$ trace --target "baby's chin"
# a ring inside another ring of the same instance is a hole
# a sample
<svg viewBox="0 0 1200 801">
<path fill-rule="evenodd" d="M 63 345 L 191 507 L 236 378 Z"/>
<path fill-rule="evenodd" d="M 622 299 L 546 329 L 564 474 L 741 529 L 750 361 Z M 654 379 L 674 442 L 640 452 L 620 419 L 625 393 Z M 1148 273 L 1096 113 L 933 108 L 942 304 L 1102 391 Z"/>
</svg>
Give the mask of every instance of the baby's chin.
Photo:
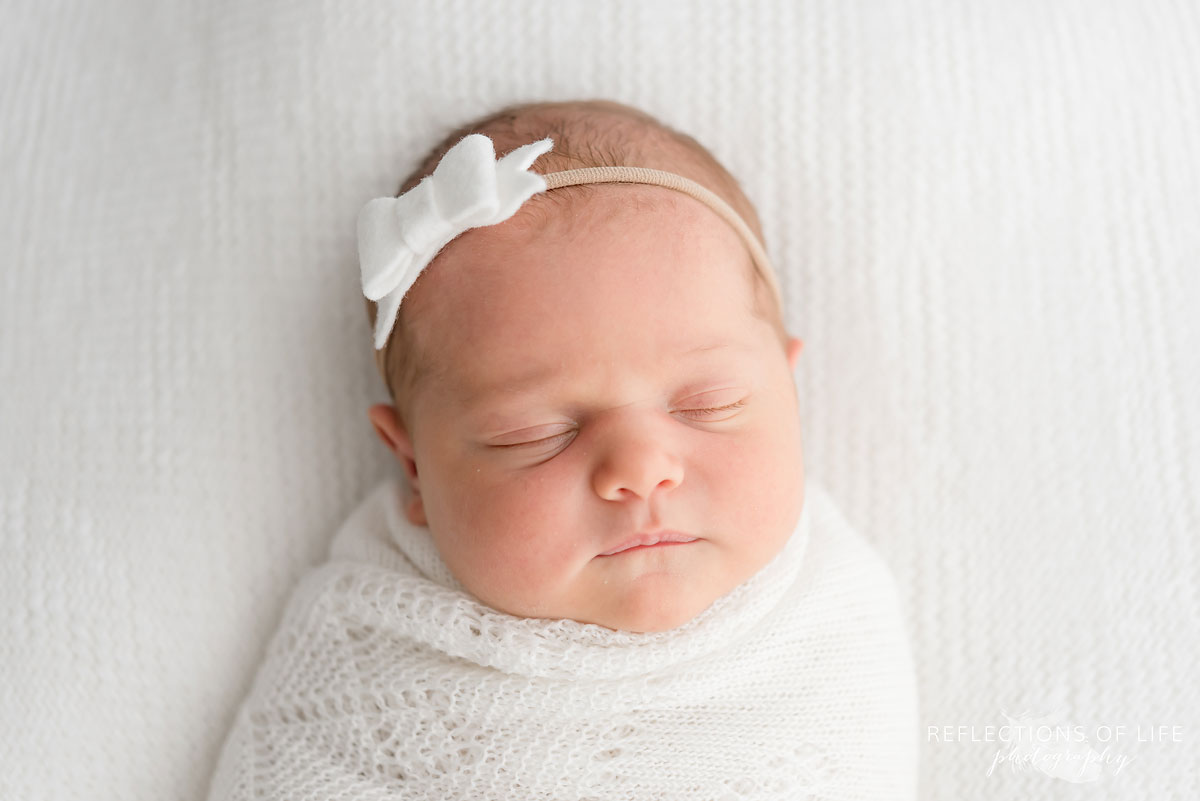
<svg viewBox="0 0 1200 801">
<path fill-rule="evenodd" d="M 610 629 L 642 633 L 656 633 L 672 630 L 688 624 L 708 608 L 717 599 L 704 597 L 679 598 L 678 593 L 666 593 L 657 598 L 647 595 L 637 599 L 615 599 L 612 608 L 588 614 L 582 614 L 572 617 L 580 622 L 596 624 Z"/>
</svg>

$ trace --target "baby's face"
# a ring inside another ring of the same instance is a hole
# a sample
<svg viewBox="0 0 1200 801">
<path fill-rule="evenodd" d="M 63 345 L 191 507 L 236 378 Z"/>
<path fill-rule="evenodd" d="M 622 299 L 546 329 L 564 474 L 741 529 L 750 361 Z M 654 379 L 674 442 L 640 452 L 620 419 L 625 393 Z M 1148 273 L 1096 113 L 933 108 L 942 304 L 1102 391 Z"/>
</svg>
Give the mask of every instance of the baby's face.
<svg viewBox="0 0 1200 801">
<path fill-rule="evenodd" d="M 562 230 L 550 233 L 507 224 L 472 230 L 449 245 L 410 297 L 429 356 L 446 370 L 424 382 L 414 402 L 410 449 L 417 473 L 409 518 L 427 526 L 451 572 L 480 600 L 501 611 L 524 617 L 566 618 L 634 631 L 660 631 L 684 624 L 758 571 L 780 551 L 797 525 L 803 501 L 801 436 L 792 370 L 801 347 L 796 339 L 785 352 L 771 326 L 753 315 L 748 251 L 733 229 L 700 203 L 664 188 L 598 185 Z M 604 556 L 636 533 L 661 529 L 682 533 L 695 542 L 642 548 Z"/>
</svg>

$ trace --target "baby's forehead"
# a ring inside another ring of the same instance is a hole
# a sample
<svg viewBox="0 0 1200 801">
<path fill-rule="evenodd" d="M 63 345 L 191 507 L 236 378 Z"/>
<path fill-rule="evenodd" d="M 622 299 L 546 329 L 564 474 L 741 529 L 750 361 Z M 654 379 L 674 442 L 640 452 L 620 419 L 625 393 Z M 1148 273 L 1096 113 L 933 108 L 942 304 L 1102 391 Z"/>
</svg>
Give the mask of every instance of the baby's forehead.
<svg viewBox="0 0 1200 801">
<path fill-rule="evenodd" d="M 590 373 L 596 361 L 566 362 L 533 346 L 511 354 L 515 358 L 484 363 L 467 361 L 447 362 L 448 369 L 442 372 L 442 399 L 455 408 L 469 410 L 485 405 L 490 401 L 515 397 L 530 398 L 540 395 L 551 396 L 569 393 L 578 377 Z M 665 348 L 657 358 L 637 354 L 641 358 L 612 359 L 604 361 L 602 374 L 616 385 L 627 385 L 626 377 L 635 377 L 648 384 L 669 384 L 683 378 L 731 378 L 739 367 L 744 373 L 761 347 L 749 337 L 691 340 L 669 350 Z"/>
<path fill-rule="evenodd" d="M 751 309 L 755 268 L 751 255 L 735 231 L 698 201 L 660 187 L 625 186 L 618 188 L 602 186 L 588 198 L 575 197 L 569 204 L 530 206 L 530 211 L 496 226 L 469 231 L 449 245 L 412 288 L 408 302 L 416 314 L 409 320 L 449 344 L 467 348 L 496 337 L 536 343 L 542 337 L 580 337 L 590 328 L 602 329 L 619 320 L 619 335 L 631 329 L 661 330 L 664 318 L 676 321 L 680 336 L 697 335 L 712 339 L 710 320 L 727 328 L 731 317 Z"/>
<path fill-rule="evenodd" d="M 609 328 L 580 330 L 577 335 L 560 336 L 553 329 L 528 336 L 510 336 L 482 341 L 474 337 L 457 337 L 444 343 L 444 347 L 435 358 L 442 366 L 444 398 L 458 407 L 497 397 L 569 394 L 575 389 L 614 393 L 640 386 L 653 390 L 680 383 L 680 379 L 729 377 L 737 370 L 746 370 L 767 351 L 769 340 L 763 336 L 762 323 L 750 317 L 732 316 L 718 323 L 704 324 L 670 334 L 638 314 L 615 311 Z"/>
</svg>

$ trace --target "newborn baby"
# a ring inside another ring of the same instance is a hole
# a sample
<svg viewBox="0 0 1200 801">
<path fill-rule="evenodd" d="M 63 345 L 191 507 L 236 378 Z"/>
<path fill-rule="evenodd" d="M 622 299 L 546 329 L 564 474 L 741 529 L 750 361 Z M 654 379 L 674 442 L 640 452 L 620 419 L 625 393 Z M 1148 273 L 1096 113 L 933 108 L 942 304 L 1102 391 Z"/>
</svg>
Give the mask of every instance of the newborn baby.
<svg viewBox="0 0 1200 801">
<path fill-rule="evenodd" d="M 785 331 L 776 279 L 763 251 L 758 217 L 734 180 L 697 142 L 624 105 L 596 101 L 512 107 L 456 131 L 429 155 L 396 197 L 372 201 L 359 217 L 360 254 L 378 365 L 394 403 L 370 408 L 370 421 L 406 474 L 377 488 L 336 534 L 329 559 L 298 586 L 223 752 L 209 798 L 614 799 L 915 798 L 916 714 L 912 667 L 890 573 L 804 473 L 794 370 L 803 344 Z M 640 169 L 613 173 L 568 171 L 621 166 Z"/>
</svg>

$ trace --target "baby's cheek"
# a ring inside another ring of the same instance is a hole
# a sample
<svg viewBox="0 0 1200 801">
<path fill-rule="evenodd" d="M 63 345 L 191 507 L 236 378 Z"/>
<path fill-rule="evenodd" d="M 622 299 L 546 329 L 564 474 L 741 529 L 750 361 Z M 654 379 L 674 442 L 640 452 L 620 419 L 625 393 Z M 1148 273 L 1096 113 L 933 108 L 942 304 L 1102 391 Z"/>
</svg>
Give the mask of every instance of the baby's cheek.
<svg viewBox="0 0 1200 801">
<path fill-rule="evenodd" d="M 798 418 L 785 419 L 764 455 L 764 461 L 769 464 L 769 484 L 766 489 L 770 496 L 768 503 L 773 515 L 772 524 L 790 531 L 798 520 L 803 502 L 804 469 Z"/>
<path fill-rule="evenodd" d="M 543 480 L 527 479 L 513 482 L 507 489 L 475 498 L 468 513 L 464 508 L 464 519 L 470 518 L 469 552 L 462 554 L 465 569 L 472 577 L 472 592 L 491 605 L 514 614 L 533 614 L 552 595 L 558 578 L 568 574 L 574 555 L 571 536 L 571 516 L 558 506 L 560 495 Z"/>
<path fill-rule="evenodd" d="M 745 524 L 758 530 L 790 527 L 798 517 L 802 487 L 802 458 L 799 448 L 798 425 L 776 424 L 763 426 L 745 446 L 739 449 L 737 456 L 729 459 L 733 483 L 738 487 L 738 497 L 733 501 L 740 504 Z"/>
</svg>

